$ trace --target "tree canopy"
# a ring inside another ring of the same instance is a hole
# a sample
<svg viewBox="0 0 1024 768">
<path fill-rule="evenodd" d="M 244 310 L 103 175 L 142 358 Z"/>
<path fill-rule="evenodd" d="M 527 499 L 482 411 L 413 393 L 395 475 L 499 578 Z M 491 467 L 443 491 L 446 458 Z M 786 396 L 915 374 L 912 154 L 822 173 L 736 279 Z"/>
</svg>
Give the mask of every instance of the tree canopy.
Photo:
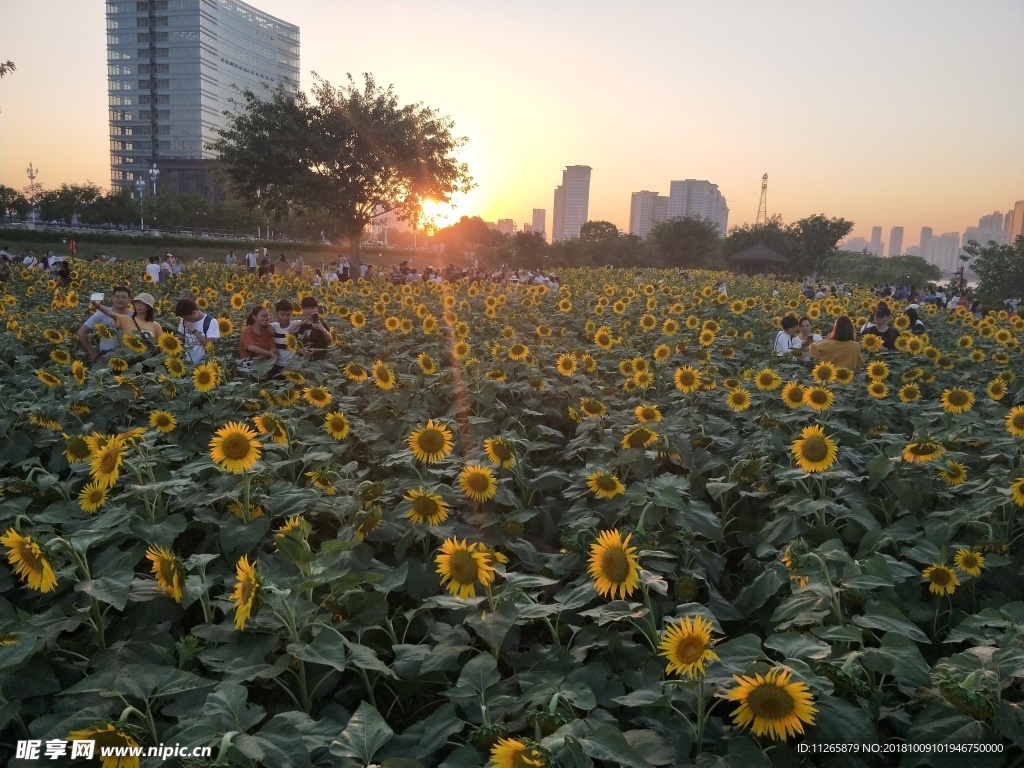
<svg viewBox="0 0 1024 768">
<path fill-rule="evenodd" d="M 986 246 L 970 240 L 963 248 L 971 269 L 979 279 L 977 292 L 985 305 L 996 308 L 1005 298 L 1024 296 L 1024 236 L 1018 236 L 1012 244 L 997 244 L 991 240 Z"/>
<path fill-rule="evenodd" d="M 709 219 L 691 216 L 680 218 L 673 218 L 655 225 L 648 237 L 657 265 L 663 267 L 696 268 L 713 266 L 713 260 L 718 247 L 719 239 L 717 225 Z"/>
<path fill-rule="evenodd" d="M 730 255 L 762 243 L 790 259 L 789 272 L 795 275 L 820 276 L 828 262 L 838 251 L 838 243 L 852 231 L 854 223 L 841 218 L 829 218 L 822 214 L 816 214 L 786 225 L 778 215 L 772 217 L 764 224 L 746 224 L 735 227 L 731 230 L 724 245 L 724 255 Z"/>
<path fill-rule="evenodd" d="M 417 220 L 424 200 L 448 202 L 453 194 L 468 191 L 473 185 L 467 166 L 454 156 L 466 139 L 454 136 L 452 120 L 421 104 L 401 105 L 392 87 L 380 88 L 368 73 L 359 87 L 351 76 L 340 88 L 316 76 L 310 98 L 302 92 L 292 93 L 280 87 L 266 95 L 245 90 L 212 149 L 219 154 L 226 175 L 236 195 L 250 206 L 279 218 L 293 212 L 318 217 L 328 234 L 346 236 L 356 253 L 363 229 L 376 217 L 393 212 L 401 220 Z"/>
</svg>

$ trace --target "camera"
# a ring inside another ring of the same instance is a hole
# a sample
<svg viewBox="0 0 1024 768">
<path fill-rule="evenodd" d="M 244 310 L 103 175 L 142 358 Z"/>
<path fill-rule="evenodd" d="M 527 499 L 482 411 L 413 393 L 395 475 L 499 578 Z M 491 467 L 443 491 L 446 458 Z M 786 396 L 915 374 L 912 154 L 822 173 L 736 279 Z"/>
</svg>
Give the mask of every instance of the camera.
<svg viewBox="0 0 1024 768">
<path fill-rule="evenodd" d="M 315 324 L 320 323 L 321 319 L 319 313 L 313 313 L 311 317 L 311 322 Z"/>
</svg>

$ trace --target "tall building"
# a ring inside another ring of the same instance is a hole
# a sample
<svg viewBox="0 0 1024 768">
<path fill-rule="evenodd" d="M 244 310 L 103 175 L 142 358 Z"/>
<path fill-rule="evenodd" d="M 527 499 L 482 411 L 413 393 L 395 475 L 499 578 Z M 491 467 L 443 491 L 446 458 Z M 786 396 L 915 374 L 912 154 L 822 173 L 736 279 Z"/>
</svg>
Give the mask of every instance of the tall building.
<svg viewBox="0 0 1024 768">
<path fill-rule="evenodd" d="M 532 212 L 532 231 L 539 233 L 542 237 L 546 239 L 546 209 L 540 209 L 534 208 Z"/>
<path fill-rule="evenodd" d="M 212 199 L 218 195 L 207 173 L 216 155 L 205 146 L 218 138 L 217 130 L 226 124 L 223 112 L 231 108 L 230 99 L 237 96 L 235 87 L 259 92 L 282 85 L 291 91 L 299 87 L 299 28 L 237 0 L 106 0 L 108 68 L 108 93 L 112 187 L 133 186 L 138 179 L 170 186 L 177 192 L 198 192 Z"/>
<path fill-rule="evenodd" d="M 670 192 L 667 203 L 667 218 L 682 218 L 688 216 L 710 219 L 718 226 L 720 236 L 726 236 L 729 210 L 724 196 L 719 190 L 717 185 L 705 180 L 688 179 L 670 182 Z"/>
<path fill-rule="evenodd" d="M 904 229 L 901 225 L 897 227 L 892 227 L 890 231 L 889 246 L 889 255 L 890 257 L 902 255 L 903 247 L 903 239 Z"/>
<path fill-rule="evenodd" d="M 969 227 L 964 230 L 961 243 L 965 246 L 972 241 L 984 246 L 990 242 L 994 242 L 1001 245 L 1008 243 L 1008 234 L 1004 228 L 1004 217 L 1002 213 L 996 212 L 989 215 L 980 217 L 978 227 Z"/>
<path fill-rule="evenodd" d="M 1012 242 L 1011 235 L 1013 229 L 1014 217 L 1014 209 L 1011 209 L 1004 214 L 1003 221 L 1003 230 L 1006 236 L 1008 243 Z"/>
<path fill-rule="evenodd" d="M 592 168 L 588 166 L 567 166 L 562 175 L 562 184 L 555 189 L 552 234 L 552 242 L 578 237 L 582 226 L 588 219 L 590 183 Z"/>
<path fill-rule="evenodd" d="M 516 231 L 515 222 L 511 219 L 498 219 L 496 226 L 497 231 L 503 234 L 511 236 Z"/>
<path fill-rule="evenodd" d="M 872 228 L 870 246 L 869 250 L 875 255 L 880 257 L 884 255 L 884 244 L 881 238 L 882 229 L 879 225 Z"/>
<path fill-rule="evenodd" d="M 645 239 L 649 235 L 655 224 L 665 221 L 668 217 L 668 197 L 660 195 L 656 192 L 646 191 L 632 192 L 630 208 L 630 222 L 629 233 Z"/>
<path fill-rule="evenodd" d="M 919 242 L 920 255 L 925 258 L 927 257 L 928 250 L 933 233 L 932 227 L 922 227 Z"/>
<path fill-rule="evenodd" d="M 1018 236 L 1024 235 L 1024 200 L 1020 200 L 1015 202 L 1012 219 L 1010 227 L 1008 242 L 1012 244 Z"/>
</svg>

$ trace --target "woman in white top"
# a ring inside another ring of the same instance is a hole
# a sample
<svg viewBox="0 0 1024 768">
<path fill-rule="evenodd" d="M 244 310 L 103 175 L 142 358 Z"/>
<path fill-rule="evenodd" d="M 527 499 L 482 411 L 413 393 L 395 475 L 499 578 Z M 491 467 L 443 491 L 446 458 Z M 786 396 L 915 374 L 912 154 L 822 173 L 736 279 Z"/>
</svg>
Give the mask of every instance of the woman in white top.
<svg viewBox="0 0 1024 768">
<path fill-rule="evenodd" d="M 777 333 L 773 345 L 773 351 L 777 356 L 782 357 L 793 354 L 793 352 L 802 348 L 802 342 L 799 336 L 800 326 L 799 322 L 795 316 L 791 315 L 787 315 L 783 319 L 781 323 L 782 330 Z"/>
</svg>

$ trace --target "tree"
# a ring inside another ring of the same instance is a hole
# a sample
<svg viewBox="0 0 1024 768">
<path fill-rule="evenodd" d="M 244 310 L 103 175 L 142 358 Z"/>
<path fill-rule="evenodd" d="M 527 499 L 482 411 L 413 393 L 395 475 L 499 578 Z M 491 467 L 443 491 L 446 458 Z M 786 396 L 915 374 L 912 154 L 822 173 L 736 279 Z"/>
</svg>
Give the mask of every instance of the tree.
<svg viewBox="0 0 1024 768">
<path fill-rule="evenodd" d="M 105 194 L 84 205 L 80 213 L 80 222 L 87 224 L 110 224 L 116 226 L 128 226 L 138 220 L 138 207 L 133 197 L 133 191 L 131 187 L 124 187 L 111 189 Z"/>
<path fill-rule="evenodd" d="M 653 248 L 658 267 L 695 268 L 709 266 L 717 248 L 719 237 L 717 225 L 709 219 L 691 216 L 675 218 L 656 224 L 650 233 L 648 239 Z"/>
<path fill-rule="evenodd" d="M 581 225 L 579 238 L 585 242 L 591 243 L 606 244 L 615 241 L 621 234 L 616 226 L 611 222 L 600 220 L 588 221 Z"/>
<path fill-rule="evenodd" d="M 14 216 L 24 221 L 31 209 L 31 205 L 26 197 L 19 190 L 2 185 L 0 185 L 0 209 L 2 209 L 4 215 Z"/>
<path fill-rule="evenodd" d="M 1012 244 L 998 244 L 992 241 L 983 246 L 973 240 L 963 247 L 971 270 L 980 278 L 977 292 L 984 305 L 990 308 L 997 307 L 1006 298 L 1024 296 L 1024 236 L 1018 236 Z"/>
<path fill-rule="evenodd" d="M 475 251 L 479 247 L 487 248 L 497 246 L 503 239 L 502 234 L 495 229 L 490 228 L 479 216 L 472 217 L 462 216 L 458 222 L 437 231 L 434 236 L 435 242 L 444 244 L 447 249 L 465 252 Z"/>
<path fill-rule="evenodd" d="M 793 268 L 798 273 L 809 275 L 816 279 L 828 261 L 838 250 L 838 243 L 846 237 L 852 229 L 854 224 L 841 218 L 829 218 L 822 214 L 816 214 L 797 221 L 789 227 L 795 250 Z"/>
<path fill-rule="evenodd" d="M 227 112 L 228 124 L 211 147 L 224 163 L 224 172 L 238 198 L 279 218 L 294 210 L 323 213 L 330 234 L 347 237 L 357 268 L 361 235 L 374 218 L 394 212 L 400 220 L 417 221 L 425 199 L 449 203 L 452 195 L 473 188 L 467 166 L 454 156 L 466 140 L 452 135 L 453 121 L 420 104 L 401 106 L 392 87 L 379 88 L 368 73 L 360 89 L 350 75 L 347 84 L 337 87 L 316 76 L 310 99 L 302 92 L 293 94 L 279 87 L 265 99 L 247 88 L 233 113 Z"/>
<path fill-rule="evenodd" d="M 722 245 L 723 256 L 728 256 L 742 251 L 762 243 L 778 253 L 790 259 L 794 259 L 796 254 L 791 229 L 783 223 L 781 216 L 775 215 L 764 224 L 743 224 L 732 228 Z"/>
<path fill-rule="evenodd" d="M 12 61 L 8 60 L 0 64 L 0 78 L 11 72 L 16 71 L 16 65 Z"/>
<path fill-rule="evenodd" d="M 920 287 L 941 281 L 942 273 L 938 267 L 917 256 L 899 256 L 884 258 L 866 252 L 858 253 L 839 251 L 829 259 L 820 276 L 832 280 L 842 280 L 849 283 L 870 285 L 884 283 L 889 283 Z"/>
<path fill-rule="evenodd" d="M 505 264 L 512 268 L 519 269 L 542 269 L 545 265 L 545 257 L 549 247 L 540 232 L 523 232 L 519 231 L 508 237 L 503 237 L 503 242 L 496 246 L 484 249 L 483 254 L 486 262 L 495 265 Z"/>
</svg>

